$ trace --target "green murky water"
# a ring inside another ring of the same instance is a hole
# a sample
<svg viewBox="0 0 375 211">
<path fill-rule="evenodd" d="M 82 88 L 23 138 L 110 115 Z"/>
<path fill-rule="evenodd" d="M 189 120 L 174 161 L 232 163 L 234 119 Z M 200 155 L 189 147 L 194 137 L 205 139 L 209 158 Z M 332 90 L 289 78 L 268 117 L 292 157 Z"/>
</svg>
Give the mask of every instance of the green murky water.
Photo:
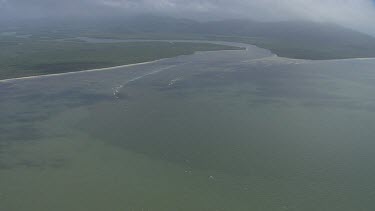
<svg viewBox="0 0 375 211">
<path fill-rule="evenodd" d="M 156 63 L 106 71 L 76 74 L 35 79 L 0 82 L 0 211 L 66 211 L 127 210 L 131 211 L 200 210 L 341 210 L 375 210 L 375 129 L 375 60 L 311 61 L 292 60 L 275 57 L 266 51 L 248 45 L 248 51 L 229 51 L 202 53 L 165 60 Z"/>
</svg>

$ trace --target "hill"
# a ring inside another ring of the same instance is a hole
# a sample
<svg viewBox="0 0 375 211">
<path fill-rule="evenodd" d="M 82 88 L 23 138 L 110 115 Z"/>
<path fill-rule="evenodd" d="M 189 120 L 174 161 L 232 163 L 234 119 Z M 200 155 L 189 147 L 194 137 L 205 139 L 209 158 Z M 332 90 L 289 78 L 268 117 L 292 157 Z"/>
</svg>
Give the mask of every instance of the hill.
<svg viewBox="0 0 375 211">
<path fill-rule="evenodd" d="M 303 22 L 295 22 L 291 21 L 279 22 L 259 22 L 248 20 L 228 20 L 201 22 L 192 20 L 167 17 L 143 15 L 145 16 L 120 17 L 94 20 L 93 19 L 77 20 L 64 20 L 42 21 L 30 24 L 26 23 L 22 25 L 12 24 L 11 28 L 8 27 L 8 31 L 16 31 L 21 34 L 31 34 L 37 38 L 43 37 L 54 38 L 62 38 L 82 36 L 101 38 L 134 39 L 203 39 L 241 42 L 256 45 L 260 47 L 268 49 L 280 56 L 293 58 L 318 60 L 325 59 L 337 59 L 371 57 L 375 57 L 375 37 L 352 30 L 341 26 L 329 23 Z M 7 27 L 2 26 L 2 31 L 6 31 Z"/>
</svg>

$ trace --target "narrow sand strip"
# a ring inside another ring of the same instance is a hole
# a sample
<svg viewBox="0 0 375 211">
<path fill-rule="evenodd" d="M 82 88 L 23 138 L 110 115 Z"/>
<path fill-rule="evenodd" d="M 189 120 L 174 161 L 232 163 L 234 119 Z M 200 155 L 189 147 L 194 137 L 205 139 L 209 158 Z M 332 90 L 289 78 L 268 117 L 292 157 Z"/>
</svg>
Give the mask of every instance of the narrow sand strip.
<svg viewBox="0 0 375 211">
<path fill-rule="evenodd" d="M 79 74 L 79 73 L 94 72 L 108 70 L 112 70 L 121 68 L 130 67 L 148 64 L 155 63 L 166 59 L 159 59 L 157 60 L 156 60 L 145 62 L 131 64 L 116 66 L 111 67 L 94 69 L 78 71 L 69 72 L 53 74 L 39 75 L 35 76 L 31 76 L 15 78 L 0 80 L 0 83 L 10 82 L 18 80 L 31 79 L 43 78 L 50 77 L 66 75 Z"/>
<path fill-rule="evenodd" d="M 338 59 L 322 60 L 313 60 L 316 61 L 352 61 L 350 60 L 355 61 L 362 61 L 375 60 L 375 58 L 369 57 L 366 57 L 362 58 L 352 58 L 342 59 Z"/>
</svg>

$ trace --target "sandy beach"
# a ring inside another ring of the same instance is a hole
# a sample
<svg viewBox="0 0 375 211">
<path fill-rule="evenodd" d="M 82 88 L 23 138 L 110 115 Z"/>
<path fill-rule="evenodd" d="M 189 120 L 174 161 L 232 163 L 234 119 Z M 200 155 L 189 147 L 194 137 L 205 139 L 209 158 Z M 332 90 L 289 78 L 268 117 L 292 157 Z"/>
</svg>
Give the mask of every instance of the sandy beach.
<svg viewBox="0 0 375 211">
<path fill-rule="evenodd" d="M 121 68 L 129 67 L 142 65 L 149 64 L 157 62 L 164 60 L 165 59 L 160 59 L 151 61 L 145 62 L 143 62 L 131 64 L 116 66 L 111 67 L 101 68 L 86 70 L 70 72 L 61 73 L 53 74 L 39 75 L 35 76 L 31 76 L 15 78 L 0 80 L 0 83 L 10 82 L 18 80 L 33 79 L 49 77 L 52 77 L 64 75 L 78 74 L 88 72 L 95 72 L 100 71 L 111 70 Z"/>
</svg>

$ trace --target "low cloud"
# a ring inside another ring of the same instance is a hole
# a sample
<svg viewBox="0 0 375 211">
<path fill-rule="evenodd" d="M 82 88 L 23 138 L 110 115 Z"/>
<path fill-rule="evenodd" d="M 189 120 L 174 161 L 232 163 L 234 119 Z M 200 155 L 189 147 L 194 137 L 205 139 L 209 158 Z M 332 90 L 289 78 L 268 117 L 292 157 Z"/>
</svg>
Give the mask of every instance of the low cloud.
<svg viewBox="0 0 375 211">
<path fill-rule="evenodd" d="M 117 14 L 115 15 L 124 14 L 147 13 L 167 15 L 171 16 L 204 20 L 221 19 L 246 18 L 263 21 L 305 20 L 333 22 L 348 27 L 368 33 L 375 34 L 375 28 L 372 23 L 375 19 L 375 5 L 373 0 L 230 0 L 163 0 L 7 0 L 0 0 L 0 10 L 2 13 L 1 17 L 25 18 L 38 17 L 61 16 L 95 16 Z"/>
</svg>

